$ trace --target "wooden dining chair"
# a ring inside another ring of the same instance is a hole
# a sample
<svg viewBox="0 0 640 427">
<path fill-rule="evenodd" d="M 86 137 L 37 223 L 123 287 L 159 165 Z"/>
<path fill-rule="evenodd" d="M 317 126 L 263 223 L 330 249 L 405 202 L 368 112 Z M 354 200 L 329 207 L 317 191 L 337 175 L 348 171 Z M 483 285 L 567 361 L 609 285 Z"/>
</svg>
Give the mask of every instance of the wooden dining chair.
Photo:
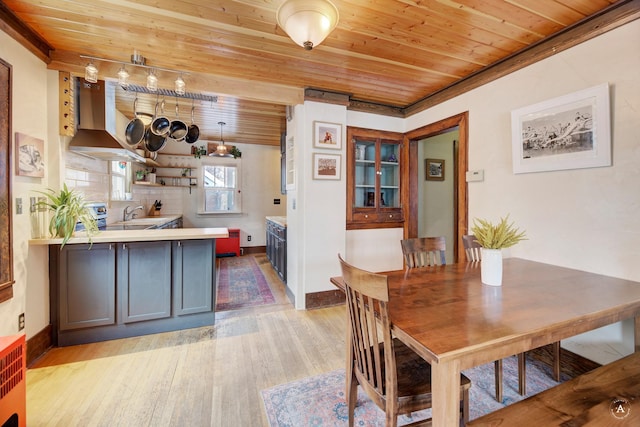
<svg viewBox="0 0 640 427">
<path fill-rule="evenodd" d="M 411 268 L 441 265 L 446 264 L 446 246 L 445 237 L 441 236 L 437 237 L 432 237 L 412 238 L 400 240 L 404 257 L 407 268 Z"/>
<path fill-rule="evenodd" d="M 467 261 L 472 262 L 477 262 L 481 261 L 481 249 L 482 247 L 476 239 L 474 235 L 463 235 L 462 240 L 466 255 Z M 522 395 L 526 395 L 526 372 L 525 353 L 521 353 L 517 355 L 518 357 L 518 392 Z M 502 381 L 503 375 L 502 360 L 498 360 L 494 362 L 495 366 L 495 380 L 496 400 L 502 403 Z M 553 343 L 553 364 L 554 380 L 560 382 L 560 342 Z"/>
<path fill-rule="evenodd" d="M 391 326 L 388 312 L 389 288 L 386 276 L 359 269 L 348 264 L 339 256 L 345 288 L 348 311 L 348 327 L 347 394 L 349 426 L 354 426 L 354 414 L 357 398 L 357 386 L 360 385 L 372 401 L 385 412 L 386 427 L 397 427 L 397 416 L 410 413 L 431 407 L 431 365 L 398 339 L 392 339 Z M 462 422 L 468 422 L 469 414 L 469 391 L 471 383 L 467 377 L 461 374 L 460 382 Z M 409 425 L 415 425 L 426 422 L 422 420 Z"/>
</svg>

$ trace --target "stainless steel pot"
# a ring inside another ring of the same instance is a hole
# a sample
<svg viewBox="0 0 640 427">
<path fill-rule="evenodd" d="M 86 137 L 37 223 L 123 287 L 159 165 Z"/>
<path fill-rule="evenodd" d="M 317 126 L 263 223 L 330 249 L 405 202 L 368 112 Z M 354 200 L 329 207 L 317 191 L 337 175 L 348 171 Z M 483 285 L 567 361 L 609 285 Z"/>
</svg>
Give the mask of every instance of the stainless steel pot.
<svg viewBox="0 0 640 427">
<path fill-rule="evenodd" d="M 134 114 L 134 118 L 128 123 L 125 131 L 125 135 L 126 143 L 130 146 L 134 147 L 138 145 L 143 140 L 145 132 L 145 125 L 143 121 L 138 117 L 137 110 L 137 103 L 138 99 L 136 95 L 133 106 Z"/>
<path fill-rule="evenodd" d="M 170 127 L 171 123 L 168 118 L 164 114 L 164 100 L 160 103 L 161 107 L 161 114 L 162 115 L 158 116 L 158 103 L 156 103 L 154 117 L 151 123 L 150 128 L 152 132 L 156 135 L 161 136 L 167 136 L 170 131 Z"/>
<path fill-rule="evenodd" d="M 188 131 L 188 128 L 185 122 L 179 119 L 179 108 L 177 100 L 176 102 L 176 119 L 172 121 L 170 125 L 169 136 L 173 139 L 177 141 L 183 141 Z"/>
<path fill-rule="evenodd" d="M 164 136 L 157 135 L 149 129 L 146 130 L 144 138 L 144 145 L 147 150 L 148 151 L 153 153 L 163 149 L 166 144 L 166 137 Z"/>
<path fill-rule="evenodd" d="M 198 126 L 194 124 L 194 108 L 192 105 L 191 114 L 191 124 L 188 128 L 187 133 L 185 137 L 185 142 L 189 143 L 187 144 L 192 144 L 196 142 L 199 138 L 199 134 L 200 134 Z"/>
</svg>

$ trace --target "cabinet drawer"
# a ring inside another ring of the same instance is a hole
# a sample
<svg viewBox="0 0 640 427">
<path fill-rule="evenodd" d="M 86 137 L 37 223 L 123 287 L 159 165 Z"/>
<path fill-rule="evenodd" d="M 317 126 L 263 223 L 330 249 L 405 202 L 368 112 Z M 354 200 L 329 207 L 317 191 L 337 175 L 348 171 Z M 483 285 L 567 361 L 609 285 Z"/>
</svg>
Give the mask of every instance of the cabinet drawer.
<svg viewBox="0 0 640 427">
<path fill-rule="evenodd" d="M 375 212 L 376 211 L 368 212 L 364 212 L 361 211 L 353 213 L 353 222 L 362 222 L 364 223 L 372 221 L 379 222 L 394 222 L 403 220 L 403 216 L 402 212 L 396 211 L 391 211 L 387 212 L 383 211 Z"/>
</svg>

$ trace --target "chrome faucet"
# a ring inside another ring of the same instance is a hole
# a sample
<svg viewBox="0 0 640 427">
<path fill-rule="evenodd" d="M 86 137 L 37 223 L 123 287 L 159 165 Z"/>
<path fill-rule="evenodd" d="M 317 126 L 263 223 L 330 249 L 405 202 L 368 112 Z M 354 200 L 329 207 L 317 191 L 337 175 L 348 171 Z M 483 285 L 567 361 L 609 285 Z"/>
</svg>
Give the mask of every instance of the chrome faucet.
<svg viewBox="0 0 640 427">
<path fill-rule="evenodd" d="M 133 219 L 135 218 L 137 214 L 133 213 L 137 210 L 143 210 L 144 206 L 140 205 L 132 209 L 131 206 L 126 206 L 123 213 L 123 221 L 128 221 L 129 219 Z"/>
</svg>

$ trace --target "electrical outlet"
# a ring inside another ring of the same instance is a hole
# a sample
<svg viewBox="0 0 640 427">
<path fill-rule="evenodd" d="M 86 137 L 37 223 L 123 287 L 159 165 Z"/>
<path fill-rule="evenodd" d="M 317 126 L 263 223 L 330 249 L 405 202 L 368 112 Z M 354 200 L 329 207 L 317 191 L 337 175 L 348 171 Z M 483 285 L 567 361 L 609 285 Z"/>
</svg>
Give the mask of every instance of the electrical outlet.
<svg viewBox="0 0 640 427">
<path fill-rule="evenodd" d="M 19 331 L 23 330 L 25 327 L 25 314 L 23 313 L 19 315 L 18 321 Z"/>
<path fill-rule="evenodd" d="M 247 241 L 251 241 L 252 237 L 253 236 L 249 235 L 247 237 Z"/>
</svg>

